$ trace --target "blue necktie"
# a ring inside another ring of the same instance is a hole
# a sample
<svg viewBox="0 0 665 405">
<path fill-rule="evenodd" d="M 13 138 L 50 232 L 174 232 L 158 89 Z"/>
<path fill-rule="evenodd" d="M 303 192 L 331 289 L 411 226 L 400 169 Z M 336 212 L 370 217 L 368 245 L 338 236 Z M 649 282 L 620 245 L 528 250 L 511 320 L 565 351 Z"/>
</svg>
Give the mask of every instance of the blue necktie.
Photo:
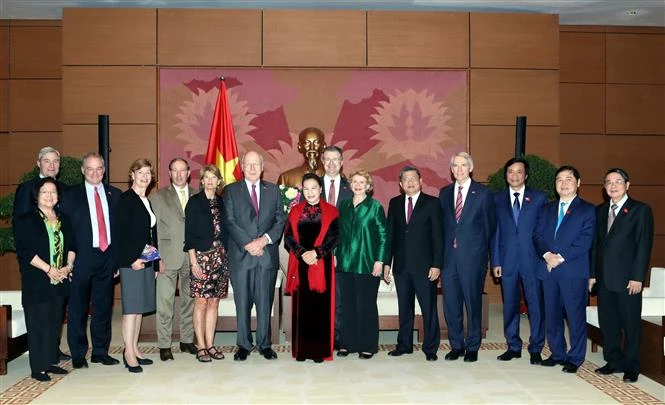
<svg viewBox="0 0 665 405">
<path fill-rule="evenodd" d="M 564 218 L 565 214 L 564 207 L 566 203 L 564 202 L 560 202 L 560 208 L 558 216 L 558 219 L 555 231 L 555 236 L 558 231 L 559 227 L 561 224 Z"/>
<path fill-rule="evenodd" d="M 513 194 L 515 198 L 514 201 L 512 208 L 514 220 L 516 225 L 518 224 L 520 212 L 519 195 L 521 194 L 518 192 L 516 192 Z"/>
</svg>

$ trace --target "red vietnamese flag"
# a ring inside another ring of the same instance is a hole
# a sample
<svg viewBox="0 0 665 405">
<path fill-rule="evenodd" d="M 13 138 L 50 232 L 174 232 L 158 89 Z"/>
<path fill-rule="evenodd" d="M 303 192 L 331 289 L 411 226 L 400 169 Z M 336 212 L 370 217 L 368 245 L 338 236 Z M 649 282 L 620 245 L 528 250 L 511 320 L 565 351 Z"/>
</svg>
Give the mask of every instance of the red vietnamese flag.
<svg viewBox="0 0 665 405">
<path fill-rule="evenodd" d="M 206 164 L 213 164 L 217 166 L 224 178 L 224 183 L 228 185 L 241 179 L 241 174 L 237 144 L 233 127 L 231 114 L 227 98 L 225 80 L 222 76 L 219 93 L 214 111 L 205 161 Z"/>
</svg>

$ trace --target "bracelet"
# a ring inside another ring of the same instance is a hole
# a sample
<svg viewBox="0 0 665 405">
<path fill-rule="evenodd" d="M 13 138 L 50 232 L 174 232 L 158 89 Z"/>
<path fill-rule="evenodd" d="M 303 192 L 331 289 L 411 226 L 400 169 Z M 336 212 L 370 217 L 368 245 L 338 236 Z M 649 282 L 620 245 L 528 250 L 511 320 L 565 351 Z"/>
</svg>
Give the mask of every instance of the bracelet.
<svg viewBox="0 0 665 405">
<path fill-rule="evenodd" d="M 50 272 L 52 269 L 52 268 L 49 264 L 49 267 L 47 271 L 46 270 L 46 274 L 50 274 Z"/>
</svg>

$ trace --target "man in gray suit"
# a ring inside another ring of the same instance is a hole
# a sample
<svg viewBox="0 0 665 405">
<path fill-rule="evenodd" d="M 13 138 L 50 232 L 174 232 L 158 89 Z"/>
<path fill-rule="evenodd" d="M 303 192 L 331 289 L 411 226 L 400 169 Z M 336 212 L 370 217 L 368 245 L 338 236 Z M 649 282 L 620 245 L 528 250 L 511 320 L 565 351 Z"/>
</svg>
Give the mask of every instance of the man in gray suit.
<svg viewBox="0 0 665 405">
<path fill-rule="evenodd" d="M 241 162 L 244 179 L 226 187 L 223 196 L 225 210 L 224 221 L 229 234 L 227 252 L 237 317 L 237 343 L 238 349 L 234 356 L 235 361 L 244 361 L 254 348 L 250 326 L 251 306 L 256 305 L 257 326 L 256 331 L 256 341 L 259 352 L 268 360 L 278 358 L 271 346 L 270 325 L 270 316 L 273 304 L 274 285 L 276 281 L 278 264 L 278 246 L 286 220 L 278 187 L 274 184 L 260 180 L 263 169 L 263 157 L 256 152 L 248 151 Z"/>
<path fill-rule="evenodd" d="M 176 283 L 179 279 L 180 313 L 180 348 L 182 352 L 194 354 L 196 350 L 193 340 L 194 333 L 192 320 L 193 308 L 193 300 L 190 294 L 190 273 L 187 253 L 183 252 L 185 219 L 184 210 L 186 203 L 195 190 L 188 185 L 190 170 L 188 162 L 181 158 L 175 158 L 169 164 L 169 173 L 171 184 L 153 193 L 149 197 L 153 210 L 157 218 L 158 246 L 165 265 L 165 271 L 157 277 L 156 286 L 156 327 L 161 361 L 173 360 L 171 349 L 172 323 L 174 312 L 174 303 L 176 287 Z"/>
</svg>

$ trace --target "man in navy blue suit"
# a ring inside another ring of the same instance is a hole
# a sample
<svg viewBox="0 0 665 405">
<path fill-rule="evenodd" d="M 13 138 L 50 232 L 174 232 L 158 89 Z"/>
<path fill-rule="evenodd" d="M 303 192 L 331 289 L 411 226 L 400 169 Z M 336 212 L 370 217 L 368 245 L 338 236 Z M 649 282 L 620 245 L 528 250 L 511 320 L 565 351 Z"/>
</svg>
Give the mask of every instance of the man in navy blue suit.
<svg viewBox="0 0 665 405">
<path fill-rule="evenodd" d="M 115 206 L 121 193 L 119 189 L 102 183 L 105 172 L 104 158 L 96 153 L 88 153 L 83 158 L 82 170 L 85 180 L 83 184 L 68 189 L 64 194 L 62 202 L 62 210 L 69 215 L 76 237 L 76 258 L 70 289 L 67 336 L 72 358 L 72 366 L 77 369 L 89 367 L 85 357 L 88 350 L 87 326 L 89 306 L 92 311 L 90 323 L 90 333 L 92 341 L 92 351 L 91 362 L 106 365 L 119 364 L 118 360 L 108 355 L 111 338 L 111 325 L 114 273 L 116 269 L 113 253 Z"/>
<path fill-rule="evenodd" d="M 525 185 L 529 171 L 529 164 L 524 158 L 511 158 L 504 166 L 504 176 L 509 187 L 496 193 L 494 197 L 497 221 L 497 228 L 493 241 L 491 260 L 494 276 L 500 279 L 503 296 L 504 334 L 509 349 L 497 357 L 498 360 L 505 361 L 521 357 L 522 341 L 519 334 L 521 284 L 528 308 L 530 331 L 528 350 L 531 364 L 538 364 L 542 362 L 541 354 L 545 338 L 543 301 L 541 284 L 537 277 L 539 259 L 533 243 L 533 232 L 542 207 L 547 201 L 546 194 Z"/>
<path fill-rule="evenodd" d="M 472 180 L 469 175 L 473 170 L 473 160 L 467 152 L 459 152 L 451 158 L 450 169 L 456 181 L 441 190 L 439 197 L 442 210 L 444 236 L 442 282 L 444 313 L 447 325 L 449 339 L 452 350 L 444 356 L 446 360 L 455 360 L 464 355 L 464 362 L 476 362 L 481 340 L 482 297 L 488 262 L 489 245 L 496 229 L 495 209 L 491 192 L 484 186 Z M 465 340 L 463 326 L 463 306 L 465 306 L 467 317 L 467 336 Z"/>
<path fill-rule="evenodd" d="M 542 282 L 544 295 L 547 339 L 552 355 L 540 363 L 544 366 L 564 365 L 562 371 L 574 374 L 585 359 L 587 341 L 586 310 L 590 272 L 589 256 L 594 236 L 596 219 L 594 206 L 580 198 L 577 193 L 580 182 L 580 175 L 577 169 L 571 166 L 562 166 L 556 171 L 555 184 L 559 199 L 546 204 L 540 214 L 534 235 L 534 243 L 541 260 L 537 276 Z M 565 319 L 567 319 L 570 333 L 570 348 L 568 351 L 565 336 Z"/>
</svg>

